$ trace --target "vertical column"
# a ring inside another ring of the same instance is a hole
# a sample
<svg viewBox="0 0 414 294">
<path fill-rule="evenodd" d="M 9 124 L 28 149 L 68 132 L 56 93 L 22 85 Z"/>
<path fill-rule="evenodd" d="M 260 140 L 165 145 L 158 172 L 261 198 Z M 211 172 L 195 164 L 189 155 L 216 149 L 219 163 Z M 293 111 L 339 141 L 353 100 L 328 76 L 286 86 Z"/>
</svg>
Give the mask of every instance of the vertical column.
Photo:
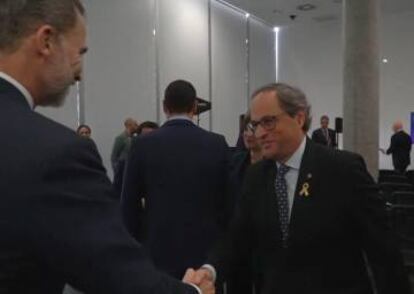
<svg viewBox="0 0 414 294">
<path fill-rule="evenodd" d="M 343 94 L 344 116 L 344 149 L 359 153 L 363 156 L 367 163 L 368 168 L 372 175 L 376 175 L 378 171 L 379 113 L 379 7 L 379 0 L 346 0 L 344 5 L 344 90 Z"/>
<path fill-rule="evenodd" d="M 85 124 L 86 123 L 85 118 L 85 83 L 82 81 L 76 83 L 77 93 L 77 125 Z"/>
<path fill-rule="evenodd" d="M 245 78 L 246 84 L 246 93 L 247 103 L 247 107 L 249 107 L 250 103 L 251 88 L 250 85 L 250 16 L 247 12 L 246 15 L 246 42 L 246 74 Z"/>
<path fill-rule="evenodd" d="M 213 73 L 212 46 L 212 0 L 208 0 L 208 51 L 209 67 L 208 72 L 209 78 L 208 76 L 209 86 L 208 91 L 209 99 L 208 99 L 212 104 L 214 103 L 213 98 Z M 209 131 L 213 131 L 213 109 L 212 109 L 208 112 L 209 116 Z"/>
<path fill-rule="evenodd" d="M 159 57 L 159 40 L 158 36 L 159 32 L 158 33 L 159 27 L 159 0 L 154 0 L 153 5 L 154 20 L 153 27 L 153 37 L 155 52 L 155 68 L 154 72 L 155 80 L 156 105 L 156 120 L 159 125 L 161 125 L 161 109 L 163 109 L 163 99 L 161 96 L 162 92 L 160 88 L 160 74 L 159 70 L 160 66 Z"/>
</svg>

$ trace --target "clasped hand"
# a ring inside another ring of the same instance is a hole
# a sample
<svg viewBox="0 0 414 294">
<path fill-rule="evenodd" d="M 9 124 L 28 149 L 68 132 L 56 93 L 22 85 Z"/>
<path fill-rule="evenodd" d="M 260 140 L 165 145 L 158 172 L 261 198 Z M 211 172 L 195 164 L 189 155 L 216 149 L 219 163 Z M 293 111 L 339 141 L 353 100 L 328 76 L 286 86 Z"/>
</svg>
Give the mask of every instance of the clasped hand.
<svg viewBox="0 0 414 294">
<path fill-rule="evenodd" d="M 183 278 L 183 282 L 196 285 L 197 286 L 201 289 L 202 293 L 203 294 L 215 294 L 215 287 L 212 274 L 209 270 L 202 268 L 195 270 L 191 268 L 188 268 Z"/>
</svg>

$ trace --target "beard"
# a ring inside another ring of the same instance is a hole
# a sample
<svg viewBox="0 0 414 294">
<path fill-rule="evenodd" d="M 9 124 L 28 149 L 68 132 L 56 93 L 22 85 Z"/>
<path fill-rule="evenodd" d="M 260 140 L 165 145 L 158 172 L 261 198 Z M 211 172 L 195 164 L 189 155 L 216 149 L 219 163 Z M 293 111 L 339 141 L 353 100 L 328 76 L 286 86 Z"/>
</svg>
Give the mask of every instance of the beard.
<svg viewBox="0 0 414 294">
<path fill-rule="evenodd" d="M 52 91 L 44 96 L 44 103 L 42 103 L 42 106 L 46 106 L 59 107 L 63 105 L 65 101 L 65 99 L 69 92 L 70 86 L 71 85 L 69 85 L 62 89 L 57 89 L 54 91 Z"/>
<path fill-rule="evenodd" d="M 44 93 L 42 99 L 41 106 L 46 106 L 59 107 L 63 105 L 68 94 L 71 86 L 75 83 L 74 75 L 71 68 L 69 64 L 65 60 L 62 62 L 54 62 L 48 70 L 47 69 L 45 80 L 45 88 Z"/>
</svg>

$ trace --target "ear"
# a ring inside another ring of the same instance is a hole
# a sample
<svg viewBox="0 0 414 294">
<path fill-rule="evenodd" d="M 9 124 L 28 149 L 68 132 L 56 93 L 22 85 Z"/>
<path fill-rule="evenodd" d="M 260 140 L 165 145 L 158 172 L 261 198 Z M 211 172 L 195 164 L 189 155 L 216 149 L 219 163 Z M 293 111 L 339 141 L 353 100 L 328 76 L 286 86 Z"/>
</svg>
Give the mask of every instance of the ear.
<svg viewBox="0 0 414 294">
<path fill-rule="evenodd" d="M 192 115 L 196 115 L 198 106 L 197 101 L 195 101 L 191 111 Z"/>
<path fill-rule="evenodd" d="M 170 113 L 166 105 L 165 100 L 163 100 L 163 110 L 167 117 L 168 117 Z"/>
<path fill-rule="evenodd" d="M 306 120 L 304 111 L 299 111 L 295 116 L 295 118 L 298 124 L 302 129 L 305 123 L 305 119 Z"/>
<path fill-rule="evenodd" d="M 56 29 L 49 25 L 41 25 L 36 31 L 34 36 L 35 40 L 35 45 L 38 53 L 39 53 L 44 56 L 50 56 L 52 53 L 56 44 L 57 38 L 57 34 Z"/>
</svg>

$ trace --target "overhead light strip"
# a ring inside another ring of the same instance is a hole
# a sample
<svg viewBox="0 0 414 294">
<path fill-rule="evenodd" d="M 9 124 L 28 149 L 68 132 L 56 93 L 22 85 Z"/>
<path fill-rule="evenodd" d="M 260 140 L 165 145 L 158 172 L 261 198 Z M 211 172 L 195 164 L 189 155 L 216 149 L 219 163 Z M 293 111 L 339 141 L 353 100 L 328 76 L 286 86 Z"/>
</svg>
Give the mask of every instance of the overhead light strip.
<svg viewBox="0 0 414 294">
<path fill-rule="evenodd" d="M 252 18 L 267 26 L 273 28 L 271 27 L 275 26 L 262 19 L 234 5 L 223 0 L 213 0 L 236 11 L 242 14 L 247 18 Z"/>
<path fill-rule="evenodd" d="M 275 74 L 276 82 L 280 81 L 279 80 L 279 36 L 280 28 L 278 27 L 274 27 L 275 41 Z"/>
</svg>

